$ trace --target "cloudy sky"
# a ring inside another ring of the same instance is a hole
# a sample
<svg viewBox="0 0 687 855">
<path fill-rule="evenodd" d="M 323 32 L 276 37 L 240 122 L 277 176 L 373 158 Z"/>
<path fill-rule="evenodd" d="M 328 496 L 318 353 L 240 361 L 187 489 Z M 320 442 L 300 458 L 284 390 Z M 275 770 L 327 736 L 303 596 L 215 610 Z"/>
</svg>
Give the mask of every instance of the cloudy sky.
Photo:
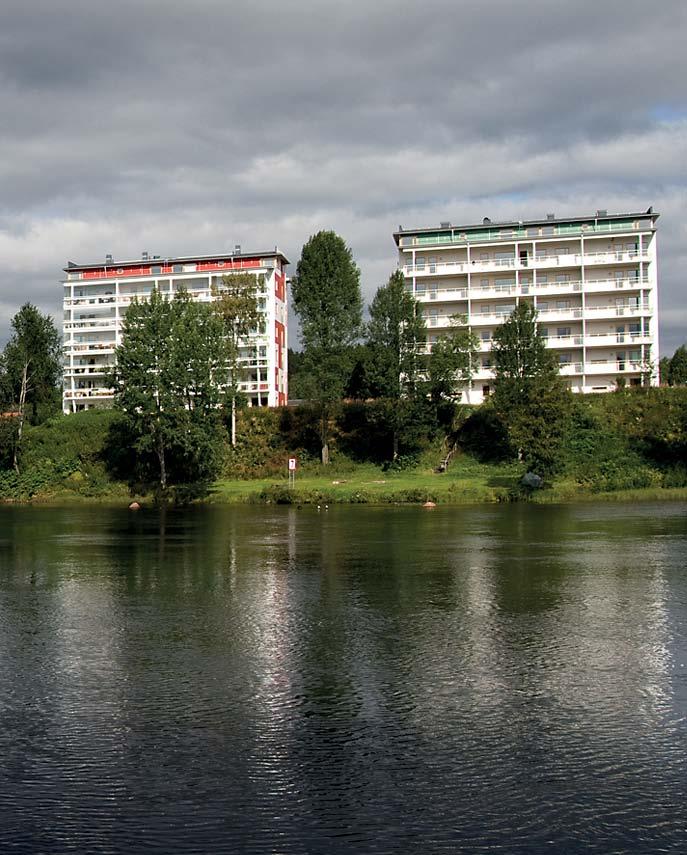
<svg viewBox="0 0 687 855">
<path fill-rule="evenodd" d="M 9 319 L 26 299 L 61 318 L 61 269 L 67 261 L 137 257 L 144 250 L 164 256 L 229 250 L 239 242 L 247 252 L 277 245 L 296 263 L 303 243 L 320 228 L 336 229 L 350 245 L 360 267 L 367 300 L 395 267 L 393 229 L 482 219 L 520 219 L 594 211 L 659 210 L 659 260 L 661 351 L 669 354 L 687 338 L 687 309 L 683 296 L 687 266 L 687 6 L 686 0 L 579 0 L 574 4 L 549 0 L 349 0 L 342 2 L 295 0 L 1 0 L 0 43 L 0 341 L 6 338 Z"/>
</svg>

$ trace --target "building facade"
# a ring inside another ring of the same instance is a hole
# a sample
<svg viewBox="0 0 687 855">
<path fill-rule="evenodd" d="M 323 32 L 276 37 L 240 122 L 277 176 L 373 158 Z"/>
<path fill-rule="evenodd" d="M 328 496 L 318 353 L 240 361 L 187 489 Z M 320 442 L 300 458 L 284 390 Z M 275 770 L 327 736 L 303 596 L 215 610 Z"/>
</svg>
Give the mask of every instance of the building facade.
<svg viewBox="0 0 687 855">
<path fill-rule="evenodd" d="M 112 405 L 113 395 L 106 378 L 114 364 L 116 346 L 120 344 L 122 323 L 128 306 L 136 299 L 145 300 L 155 288 L 171 298 L 179 289 L 186 289 L 195 301 L 212 301 L 212 285 L 221 283 L 222 276 L 247 272 L 261 277 L 262 285 L 258 292 L 258 303 L 264 319 L 261 329 L 242 342 L 240 357 L 243 369 L 240 387 L 251 406 L 279 406 L 287 403 L 287 290 L 285 269 L 289 262 L 278 249 L 263 253 L 242 253 L 239 246 L 234 253 L 164 259 L 144 253 L 141 259 L 130 261 L 115 261 L 108 255 L 104 263 L 76 264 L 70 261 L 65 269 L 63 338 L 64 368 L 63 410 L 67 412 Z"/>
<path fill-rule="evenodd" d="M 600 210 L 588 217 L 556 218 L 552 213 L 540 220 L 493 223 L 487 218 L 479 225 L 453 225 L 445 221 L 439 228 L 399 229 L 394 235 L 407 287 L 421 304 L 428 331 L 427 350 L 443 334 L 456 325 L 455 315 L 464 316 L 480 341 L 480 352 L 470 387 L 462 390 L 462 400 L 478 404 L 492 389 L 491 343 L 495 331 L 520 301 L 529 301 L 537 310 L 539 328 L 557 354 L 561 374 L 577 392 L 607 392 L 621 385 L 658 384 L 658 337 L 656 223 L 658 216 L 652 209 L 642 213 L 612 214 Z"/>
</svg>

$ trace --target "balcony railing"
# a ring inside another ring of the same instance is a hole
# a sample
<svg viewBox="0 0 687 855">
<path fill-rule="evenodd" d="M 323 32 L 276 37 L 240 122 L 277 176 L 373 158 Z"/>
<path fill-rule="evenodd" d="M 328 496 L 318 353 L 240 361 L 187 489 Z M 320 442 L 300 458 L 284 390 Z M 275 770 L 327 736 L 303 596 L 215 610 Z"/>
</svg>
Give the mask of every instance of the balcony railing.
<svg viewBox="0 0 687 855">
<path fill-rule="evenodd" d="M 64 330 L 71 330 L 91 328 L 114 328 L 117 324 L 117 319 L 113 317 L 108 319 L 98 320 L 93 320 L 70 322 L 64 323 Z"/>
<path fill-rule="evenodd" d="M 649 253 L 645 250 L 628 250 L 626 251 L 614 251 L 579 253 L 539 254 L 535 256 L 523 257 L 510 256 L 506 258 L 472 259 L 469 263 L 465 261 L 445 261 L 421 264 L 406 264 L 401 267 L 406 276 L 425 276 L 458 274 L 491 270 L 510 269 L 545 269 L 553 267 L 575 267 L 585 265 L 630 263 L 649 259 Z"/>
</svg>

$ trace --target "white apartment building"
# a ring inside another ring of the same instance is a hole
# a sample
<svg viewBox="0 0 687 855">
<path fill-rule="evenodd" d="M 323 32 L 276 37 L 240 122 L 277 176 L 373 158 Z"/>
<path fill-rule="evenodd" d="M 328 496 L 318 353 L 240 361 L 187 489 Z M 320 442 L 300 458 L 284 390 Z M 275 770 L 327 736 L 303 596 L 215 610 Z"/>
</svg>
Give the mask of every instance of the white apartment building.
<svg viewBox="0 0 687 855">
<path fill-rule="evenodd" d="M 480 340 L 480 354 L 470 387 L 462 390 L 465 402 L 478 403 L 492 390 L 491 344 L 494 333 L 520 301 L 529 301 L 537 310 L 539 327 L 558 356 L 561 372 L 575 392 L 610 392 L 619 385 L 658 384 L 658 353 L 656 215 L 651 208 L 641 213 L 610 214 L 600 209 L 594 216 L 557 218 L 552 213 L 540 220 L 493 223 L 487 218 L 477 225 L 455 225 L 444 221 L 439 228 L 399 229 L 394 235 L 408 289 L 421 304 L 428 331 L 427 349 L 456 324 L 453 315 L 463 315 Z"/>
<path fill-rule="evenodd" d="M 212 301 L 212 284 L 220 284 L 222 276 L 238 272 L 248 272 L 262 277 L 263 285 L 258 294 L 259 307 L 264 317 L 263 331 L 252 334 L 241 344 L 240 358 L 244 368 L 241 387 L 251 406 L 279 406 L 287 403 L 287 293 L 285 269 L 289 261 L 276 247 L 272 252 L 243 253 L 238 245 L 233 253 L 172 258 L 162 258 L 144 253 L 140 259 L 116 262 L 110 255 L 102 262 L 78 264 L 69 261 L 65 269 L 63 338 L 64 370 L 63 410 L 67 413 L 90 408 L 111 406 L 114 397 L 105 380 L 114 363 L 116 346 L 120 344 L 122 323 L 127 309 L 134 299 L 145 300 L 154 288 L 171 297 L 180 289 L 185 288 L 195 300 Z"/>
</svg>

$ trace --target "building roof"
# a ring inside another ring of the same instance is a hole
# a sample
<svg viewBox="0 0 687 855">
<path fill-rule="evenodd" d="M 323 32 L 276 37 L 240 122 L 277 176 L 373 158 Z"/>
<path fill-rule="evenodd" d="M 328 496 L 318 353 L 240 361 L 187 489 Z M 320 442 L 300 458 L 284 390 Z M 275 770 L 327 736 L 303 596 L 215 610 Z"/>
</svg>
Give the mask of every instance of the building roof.
<svg viewBox="0 0 687 855">
<path fill-rule="evenodd" d="M 170 257 L 150 256 L 126 260 L 112 259 L 100 260 L 85 264 L 68 261 L 67 266 L 63 269 L 65 273 L 105 268 L 122 268 L 145 265 L 156 266 L 167 266 L 175 264 L 186 264 L 195 262 L 224 261 L 237 261 L 260 258 L 280 258 L 285 266 L 290 264 L 289 259 L 276 247 L 272 250 L 261 252 L 230 252 L 207 255 L 201 255 Z"/>
<path fill-rule="evenodd" d="M 650 208 L 642 212 L 612 213 L 600 210 L 591 215 L 574 217 L 556 217 L 550 214 L 542 218 L 527 220 L 492 221 L 486 216 L 481 223 L 473 224 L 457 224 L 450 222 L 445 222 L 435 227 L 423 227 L 411 229 L 400 228 L 392 234 L 397 244 L 403 235 L 414 235 L 421 233 L 430 235 L 436 233 L 481 231 L 486 228 L 491 229 L 519 229 L 538 226 L 548 226 L 560 224 L 593 223 L 633 219 L 651 219 L 653 224 L 660 215 Z"/>
</svg>

